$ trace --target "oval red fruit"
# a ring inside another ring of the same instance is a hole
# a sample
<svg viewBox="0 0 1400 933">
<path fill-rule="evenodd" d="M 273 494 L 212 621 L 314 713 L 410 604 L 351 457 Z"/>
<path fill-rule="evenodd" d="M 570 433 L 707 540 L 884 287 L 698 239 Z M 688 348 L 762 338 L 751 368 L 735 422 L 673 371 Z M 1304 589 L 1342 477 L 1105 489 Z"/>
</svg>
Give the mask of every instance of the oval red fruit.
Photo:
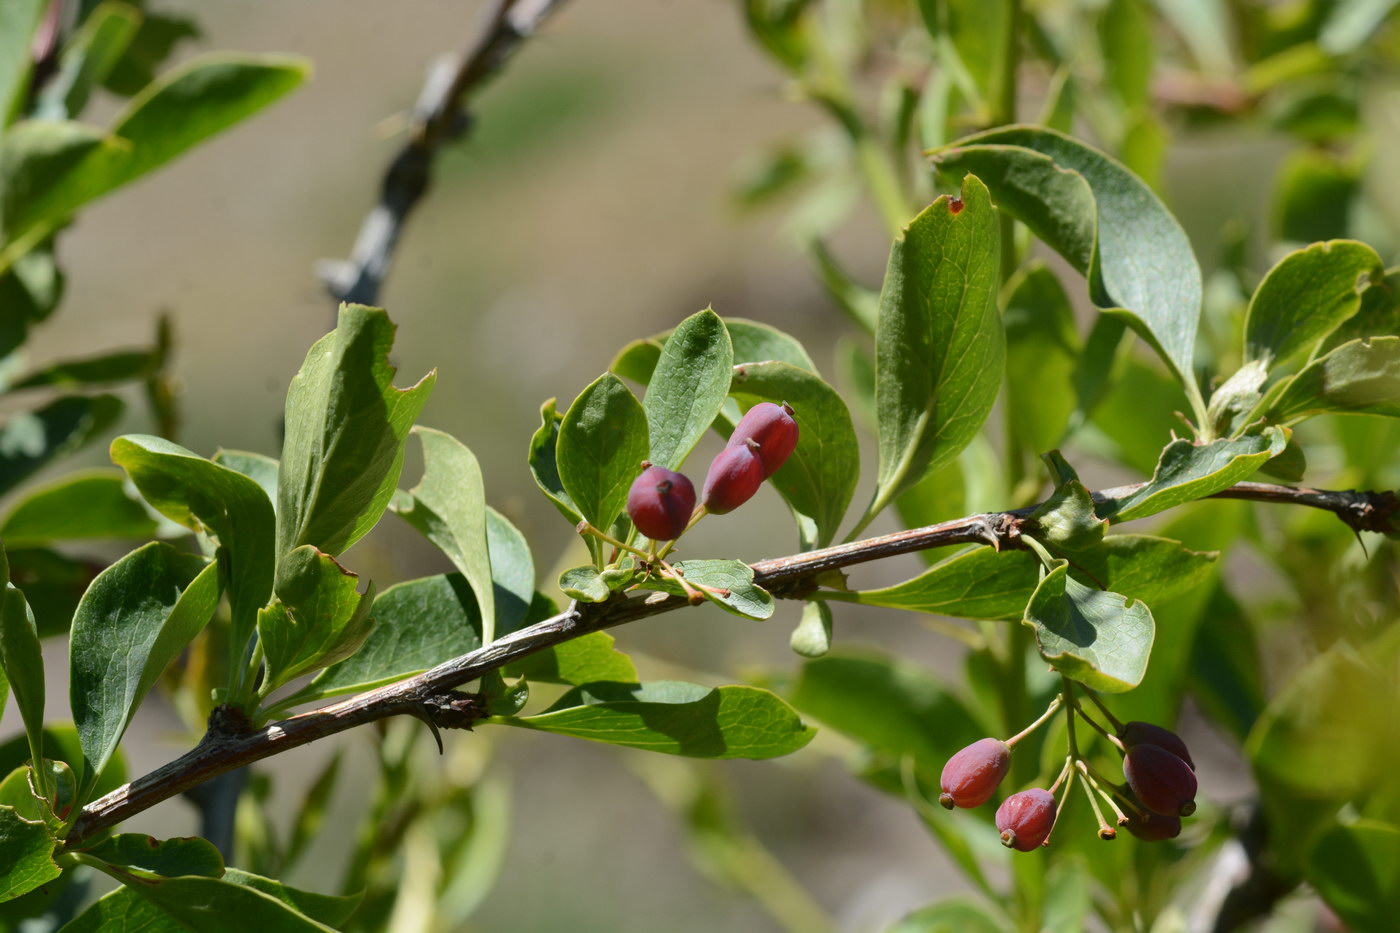
<svg viewBox="0 0 1400 933">
<path fill-rule="evenodd" d="M 707 474 L 702 493 L 702 502 L 708 511 L 717 514 L 725 514 L 740 506 L 754 495 L 764 480 L 763 465 L 756 452 L 757 444 L 743 444 L 737 446 L 727 447 L 714 458 Z"/>
<path fill-rule="evenodd" d="M 1166 816 L 1190 816 L 1196 809 L 1194 800 L 1197 790 L 1197 780 L 1193 771 L 1180 757 L 1156 745 L 1142 744 L 1128 749 L 1123 765 L 1124 773 L 1131 790 L 1148 810 Z"/>
<path fill-rule="evenodd" d="M 1179 757 L 1194 771 L 1194 763 L 1184 741 L 1174 732 L 1151 723 L 1135 721 L 1123 724 L 1117 736 L 1126 748 L 1147 744 L 1155 745 Z"/>
<path fill-rule="evenodd" d="M 986 802 L 992 795 L 1009 770 L 1012 750 L 1003 742 L 994 738 L 984 738 L 962 749 L 951 757 L 942 770 L 940 780 L 941 793 L 939 801 L 947 809 L 976 807 Z"/>
<path fill-rule="evenodd" d="M 693 483 L 683 474 L 656 466 L 648 466 L 634 481 L 629 491 L 626 511 L 637 529 L 649 538 L 656 541 L 673 540 L 684 530 L 695 507 L 696 497 Z"/>
<path fill-rule="evenodd" d="M 1054 796 L 1044 789 L 1034 788 L 1011 795 L 1003 801 L 996 814 L 995 823 L 1001 837 L 1002 844 L 1018 851 L 1029 852 L 1044 844 L 1053 828 L 1056 817 L 1056 806 Z"/>
<path fill-rule="evenodd" d="M 771 477 L 793 453 L 798 441 L 799 432 L 792 408 L 785 403 L 781 406 L 770 402 L 761 402 L 749 410 L 735 427 L 727 446 L 732 447 L 743 445 L 751 438 L 758 446 L 757 453 L 763 465 L 764 478 Z"/>
<path fill-rule="evenodd" d="M 1145 841 L 1163 841 L 1176 837 L 1180 832 L 1182 827 L 1181 818 L 1174 815 L 1163 815 L 1145 810 L 1141 815 L 1128 811 L 1124 811 L 1128 819 L 1124 826 L 1133 836 Z"/>
</svg>

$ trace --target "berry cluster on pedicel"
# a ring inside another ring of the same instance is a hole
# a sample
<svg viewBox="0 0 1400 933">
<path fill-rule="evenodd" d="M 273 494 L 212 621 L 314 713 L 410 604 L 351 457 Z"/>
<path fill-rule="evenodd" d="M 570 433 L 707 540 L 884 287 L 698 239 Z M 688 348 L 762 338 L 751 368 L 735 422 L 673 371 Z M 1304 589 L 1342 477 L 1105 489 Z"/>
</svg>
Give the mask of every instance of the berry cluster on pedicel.
<svg viewBox="0 0 1400 933">
<path fill-rule="evenodd" d="M 1179 835 L 1182 818 L 1194 814 L 1197 782 L 1190 752 L 1178 734 L 1149 722 L 1119 722 L 1087 688 L 1082 688 L 1112 725 L 1112 733 L 1099 724 L 1078 704 L 1067 681 L 1064 692 L 1055 698 L 1047 712 L 1019 734 L 1004 741 L 989 736 L 956 752 L 947 762 L 940 775 L 940 802 L 946 809 L 976 807 L 988 802 L 1009 772 L 1014 747 L 1063 706 L 1069 722 L 1069 749 L 1063 769 L 1049 789 L 1035 787 L 1006 796 L 996 811 L 995 824 L 1003 845 L 1024 853 L 1049 844 L 1050 836 L 1076 777 L 1081 781 L 1099 822 L 1098 836 L 1106 841 L 1116 837 L 1116 828 L 1107 821 L 1099 804 L 1100 797 L 1116 817 L 1116 824 L 1143 841 L 1162 841 Z M 1123 757 L 1124 783 L 1116 783 L 1098 772 L 1079 754 L 1073 728 L 1075 717 L 1096 729 Z M 1055 794 L 1063 784 L 1063 792 L 1057 803 Z"/>
</svg>

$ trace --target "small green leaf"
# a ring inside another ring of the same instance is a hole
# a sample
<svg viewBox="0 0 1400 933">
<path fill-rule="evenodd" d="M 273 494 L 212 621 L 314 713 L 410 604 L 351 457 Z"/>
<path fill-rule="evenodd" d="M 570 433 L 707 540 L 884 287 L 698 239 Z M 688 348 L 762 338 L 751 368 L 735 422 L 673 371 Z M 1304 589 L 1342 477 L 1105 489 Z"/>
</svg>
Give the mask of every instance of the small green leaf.
<svg viewBox="0 0 1400 933">
<path fill-rule="evenodd" d="M 27 87 L 30 70 L 32 66 L 31 43 L 35 32 L 48 5 L 47 0 L 15 0 L 0 5 L 0 138 L 3 138 L 4 130 L 16 108 L 18 95 Z"/>
<path fill-rule="evenodd" d="M 571 405 L 559 427 L 557 450 L 557 468 L 563 487 L 583 518 L 599 529 L 608 529 L 623 509 L 629 489 L 649 451 L 647 416 L 642 406 L 616 376 L 606 373 L 586 388 Z"/>
<path fill-rule="evenodd" d="M 557 456 L 559 429 L 563 416 L 556 411 L 556 399 L 549 399 L 541 407 L 541 425 L 532 437 L 528 457 L 529 466 L 536 484 L 571 526 L 577 526 L 583 517 L 577 506 L 567 492 L 559 475 Z M 597 540 L 590 537 L 585 539 L 589 544 L 590 552 L 597 556 Z"/>
<path fill-rule="evenodd" d="M 960 203 L 942 196 L 917 216 L 894 241 L 884 282 L 876 340 L 876 401 L 879 424 L 879 472 L 876 491 L 863 525 L 901 492 L 950 461 L 978 434 L 996 399 L 1004 368 L 1005 340 L 996 305 L 999 264 L 998 222 L 987 189 L 977 177 L 965 176 Z"/>
<path fill-rule="evenodd" d="M 860 471 L 859 444 L 850 415 L 839 395 L 816 374 L 783 361 L 735 365 L 730 391 L 746 410 L 761 401 L 791 404 L 799 430 L 799 441 L 790 459 L 772 476 L 772 483 L 794 511 L 815 523 L 817 534 L 809 547 L 823 547 L 832 542 L 855 490 Z"/>
<path fill-rule="evenodd" d="M 213 462 L 253 479 L 265 493 L 269 502 L 276 509 L 279 465 L 277 460 L 268 456 L 248 451 L 221 449 L 210 458 Z"/>
<path fill-rule="evenodd" d="M 536 594 L 536 583 L 534 562 L 528 543 L 521 532 L 499 512 L 488 506 L 486 510 L 488 548 L 491 566 L 491 584 L 494 592 L 495 622 L 494 632 L 497 638 L 518 630 L 529 619 Z"/>
<path fill-rule="evenodd" d="M 180 927 L 199 930 L 203 933 L 242 933 L 250 929 L 264 929 L 278 933 L 335 932 L 332 927 L 315 921 L 298 910 L 298 905 L 248 884 L 237 883 L 230 872 L 223 879 L 192 875 L 167 878 L 118 876 L 128 890 L 158 909 L 161 915 L 175 920 Z M 114 901 L 108 905 L 109 915 L 100 914 L 89 921 L 84 920 L 92 910 L 80 917 L 88 925 L 70 924 L 72 931 L 122 929 L 150 929 L 145 923 L 133 928 L 123 914 L 136 911 L 128 901 Z"/>
<path fill-rule="evenodd" d="M 1005 923 L 981 904 L 968 898 L 955 897 L 943 900 L 908 915 L 885 933 L 999 933 L 1006 929 Z"/>
<path fill-rule="evenodd" d="M 84 755 L 85 786 L 89 786 L 110 760 L 136 708 L 164 669 L 208 622 L 219 602 L 220 584 L 217 564 L 156 541 L 130 553 L 96 576 L 80 602 L 73 620 L 70 648 L 70 700 Z"/>
<path fill-rule="evenodd" d="M 1391 927 L 1400 911 L 1400 828 L 1380 821 L 1361 819 L 1347 825 L 1336 825 L 1324 833 L 1313 847 L 1308 863 L 1308 879 L 1348 929 L 1359 931 L 1382 931 Z"/>
<path fill-rule="evenodd" d="M 833 625 L 832 611 L 827 603 L 814 601 L 804 603 L 800 621 L 790 637 L 790 647 L 798 655 L 809 659 L 822 657 L 830 651 Z"/>
<path fill-rule="evenodd" d="M 1103 540 L 1107 523 L 1096 516 L 1094 503 L 1088 490 L 1076 477 L 1059 483 L 1052 495 L 1031 514 L 1030 519 L 1034 524 L 1032 533 L 1039 539 L 1056 547 L 1078 550 L 1092 547 Z M 1058 457 L 1057 450 L 1051 455 Z"/>
<path fill-rule="evenodd" d="M 970 171 L 983 180 L 995 195 L 998 208 L 1016 217 L 1088 278 L 1091 300 L 1104 312 L 1122 317 L 1160 354 L 1191 392 L 1195 388 L 1192 361 L 1202 295 L 1201 273 L 1184 231 L 1158 197 L 1126 168 L 1103 153 L 1052 129 L 1013 125 L 970 136 L 932 154 L 940 174 L 955 179 Z"/>
<path fill-rule="evenodd" d="M 7 269 L 0 260 L 0 358 L 8 357 L 25 343 L 31 325 L 45 319 L 56 307 L 62 295 L 65 280 L 55 261 L 53 250 L 53 239 L 51 237 L 15 259 Z"/>
<path fill-rule="evenodd" d="M 620 350 L 608 367 L 610 372 L 643 385 L 648 384 L 660 358 L 664 341 L 659 338 L 640 338 L 629 343 Z"/>
<path fill-rule="evenodd" d="M 1115 91 L 1125 108 L 1129 110 L 1148 104 L 1156 49 L 1152 20 L 1142 0 L 1111 0 L 1103 9 L 1098 22 L 1099 47 L 1103 56 L 1106 83 Z"/>
<path fill-rule="evenodd" d="M 643 402 L 650 443 L 649 461 L 667 469 L 678 470 L 718 414 L 729 389 L 734 353 L 730 337 L 723 321 L 709 308 L 684 320 L 667 338 L 652 376 Z"/>
<path fill-rule="evenodd" d="M 43 822 L 32 822 L 20 818 L 13 807 L 0 806 L 0 902 L 8 901 L 59 877 L 61 871 L 51 858 L 57 840 Z"/>
<path fill-rule="evenodd" d="M 85 106 L 91 94 L 107 77 L 120 60 L 139 30 L 142 17 L 139 9 L 123 2 L 103 2 L 94 7 L 83 21 L 77 33 L 66 43 L 59 60 L 58 71 L 43 84 L 36 102 L 35 113 L 45 118 L 58 119 L 77 115 Z"/>
<path fill-rule="evenodd" d="M 1349 341 L 1309 364 L 1292 378 L 1281 383 L 1266 396 L 1267 421 L 1282 424 L 1293 424 L 1319 414 L 1363 414 L 1400 417 L 1400 335 Z"/>
<path fill-rule="evenodd" d="M 735 615 L 756 620 L 768 619 L 774 611 L 773 597 L 753 581 L 753 571 L 748 565 L 736 560 L 691 560 L 679 562 L 673 565 L 690 584 L 728 591 L 726 596 L 706 590 L 700 590 L 708 600 Z M 684 589 L 675 581 L 652 576 L 644 585 L 648 587 L 677 595 L 684 595 Z"/>
<path fill-rule="evenodd" d="M 569 691 L 546 713 L 524 718 L 499 718 L 495 722 L 639 749 L 700 758 L 769 758 L 789 754 L 807 745 L 814 733 L 785 701 L 762 688 L 740 685 L 714 687 L 678 682 L 656 682 L 643 684 L 595 683 Z"/>
<path fill-rule="evenodd" d="M 1228 379 L 1219 385 L 1211 395 L 1207 411 L 1207 427 L 1219 436 L 1232 436 L 1246 425 L 1248 414 L 1252 412 L 1262 397 L 1261 389 L 1268 379 L 1267 365 L 1262 361 L 1255 360 L 1245 364 Z"/>
<path fill-rule="evenodd" d="M 33 547 L 49 544 L 55 541 L 118 538 L 148 539 L 156 535 L 159 525 L 143 507 L 126 492 L 122 473 L 110 470 L 89 470 L 69 474 L 41 487 L 32 489 L 16 502 L 0 527 L 0 534 L 9 548 Z"/>
<path fill-rule="evenodd" d="M 0 659 L 16 704 L 24 722 L 32 761 L 42 761 L 43 746 L 45 695 L 45 675 L 39 638 L 35 621 L 23 593 L 7 582 L 0 594 Z"/>
<path fill-rule="evenodd" d="M 817 271 L 821 283 L 838 308 L 866 332 L 873 335 L 876 331 L 879 312 L 879 294 L 853 280 L 839 264 L 821 240 L 813 239 L 809 245 L 809 253 Z"/>
<path fill-rule="evenodd" d="M 1384 266 L 1373 248 L 1352 240 L 1335 240 L 1315 244 L 1285 256 L 1264 276 L 1251 299 L 1245 318 L 1245 362 L 1259 360 L 1267 368 L 1277 363 L 1285 363 L 1314 346 L 1358 310 L 1365 287 L 1384 277 Z"/>
<path fill-rule="evenodd" d="M 1247 434 L 1237 439 L 1221 439 L 1199 446 L 1186 439 L 1176 440 L 1164 448 L 1152 479 L 1143 487 L 1119 499 L 1106 499 L 1097 506 L 1097 515 L 1116 523 L 1144 517 L 1208 496 L 1246 479 L 1268 460 L 1282 452 L 1288 443 L 1287 432 L 1271 426 L 1260 433 Z"/>
<path fill-rule="evenodd" d="M 342 553 L 377 523 L 393 495 L 403 464 L 405 438 L 435 383 L 435 371 L 406 390 L 392 386 L 394 369 L 387 360 L 396 329 L 382 310 L 349 304 L 340 307 L 337 329 L 316 342 L 288 390 L 285 412 L 285 438 L 280 466 L 277 514 L 277 555 L 308 543 L 333 556 Z"/>
<path fill-rule="evenodd" d="M 632 683 L 638 681 L 637 671 L 630 657 L 616 648 L 613 636 L 605 632 L 594 632 L 535 653 L 506 667 L 503 672 L 507 676 L 538 682 L 578 685 L 601 681 Z"/>
<path fill-rule="evenodd" d="M 389 587 L 376 597 L 370 613 L 376 623 L 374 631 L 355 654 L 319 673 L 309 687 L 297 694 L 298 702 L 362 691 L 416 675 L 438 664 L 481 647 L 481 624 L 474 595 L 463 577 L 456 573 L 426 577 Z"/>
<path fill-rule="evenodd" d="M 407 506 L 393 505 L 394 511 L 436 545 L 466 577 L 478 599 L 481 617 L 487 621 L 484 637 L 487 643 L 494 639 L 496 613 L 492 580 L 492 564 L 487 542 L 487 510 L 483 480 L 478 462 L 470 449 L 447 433 L 418 426 L 413 429 L 423 446 L 424 470 L 421 481 L 407 493 Z M 532 579 L 528 591 L 534 592 Z"/>
<path fill-rule="evenodd" d="M 100 129 L 71 121 L 23 120 L 8 129 L 0 146 L 0 244 L 11 244 L 33 230 L 37 235 L 46 232 L 40 225 L 55 224 L 83 204 L 115 188 L 130 156 L 130 144 Z M 0 267 L 8 264 L 0 257 Z"/>
<path fill-rule="evenodd" d="M 157 358 L 153 350 L 120 351 L 88 358 L 62 361 L 53 363 L 13 384 L 9 390 L 17 391 L 41 388 L 83 388 L 144 379 L 155 369 Z"/>
<path fill-rule="evenodd" d="M 6 492 L 54 459 L 68 454 L 92 440 L 112 425 L 123 409 L 122 400 L 110 395 L 68 396 L 57 399 L 37 410 L 21 412 L 12 416 L 0 430 L 0 493 Z"/>
<path fill-rule="evenodd" d="M 172 442 L 149 435 L 125 435 L 111 442 L 111 460 L 125 469 L 147 502 L 169 519 L 191 530 L 213 532 L 225 554 L 232 622 L 229 664 L 243 664 L 246 647 L 255 627 L 257 610 L 270 600 L 274 574 L 274 515 L 270 500 L 256 481 L 228 467 L 211 462 Z"/>
<path fill-rule="evenodd" d="M 119 869 L 152 875 L 172 877 L 186 875 L 195 875 L 212 878 L 222 877 L 225 870 L 224 861 L 216 847 L 207 840 L 199 837 L 178 837 L 159 841 L 152 836 L 135 833 L 121 833 L 109 837 L 91 846 L 78 850 L 87 856 L 98 859 Z"/>
<path fill-rule="evenodd" d="M 1041 656 L 1057 671 L 1096 690 L 1111 693 L 1125 692 L 1138 685 L 1146 672 L 1154 635 L 1154 620 L 1146 604 L 1113 592 L 1093 589 L 1068 576 L 1068 561 L 1059 560 L 1037 587 L 1025 609 L 1024 622 L 1034 629 Z"/>
<path fill-rule="evenodd" d="M 566 570 L 559 576 L 558 585 L 561 591 L 571 599 L 589 603 L 597 603 L 605 601 L 612 595 L 612 590 L 600 571 L 590 565 L 584 565 Z"/>
<path fill-rule="evenodd" d="M 741 318 L 730 317 L 723 319 L 733 346 L 733 361 L 735 365 L 773 361 L 783 362 L 815 374 L 817 370 L 810 356 L 800 342 L 790 335 L 770 325 Z"/>
<path fill-rule="evenodd" d="M 72 559 L 51 549 L 17 549 L 8 552 L 12 580 L 16 587 L 23 591 L 34 615 L 41 639 L 67 633 L 79 600 L 93 577 L 102 568 L 86 561 Z"/>
<path fill-rule="evenodd" d="M 1006 400 L 1008 426 L 1028 452 L 1035 455 L 1059 445 L 1077 402 L 1073 388 L 1074 374 L 1080 351 L 1071 304 L 1057 277 L 1041 261 L 1035 261 L 1018 271 L 1004 288 L 1003 317 L 1007 343 L 1006 368 Z"/>
<path fill-rule="evenodd" d="M 104 82 L 106 89 L 120 96 L 129 97 L 139 93 L 155 80 L 157 70 L 172 53 L 179 42 L 200 36 L 200 32 L 192 19 L 160 13 L 145 7 L 137 35 L 125 54 Z"/>
<path fill-rule="evenodd" d="M 374 583 L 369 583 L 364 594 L 357 592 L 359 577 L 339 564 L 333 557 L 308 545 L 297 548 L 285 556 L 279 568 L 276 589 L 278 601 L 258 613 L 258 637 L 264 648 L 267 670 L 261 690 L 262 697 L 298 676 L 332 665 L 355 654 L 374 630 L 375 621 L 370 613 L 374 598 Z"/>
</svg>

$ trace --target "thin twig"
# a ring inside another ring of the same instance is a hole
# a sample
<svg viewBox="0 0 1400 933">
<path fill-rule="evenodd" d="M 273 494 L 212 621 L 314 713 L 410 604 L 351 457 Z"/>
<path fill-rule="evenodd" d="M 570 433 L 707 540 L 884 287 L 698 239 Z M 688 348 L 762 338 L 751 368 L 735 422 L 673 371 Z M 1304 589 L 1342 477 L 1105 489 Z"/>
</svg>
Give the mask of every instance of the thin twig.
<svg viewBox="0 0 1400 933">
<path fill-rule="evenodd" d="M 385 171 L 378 202 L 364 218 L 349 260 L 322 260 L 317 270 L 336 301 L 377 305 L 380 289 L 389 270 L 398 240 L 408 217 L 430 184 L 433 163 L 443 144 L 467 132 L 471 123 L 467 104 L 528 37 L 532 36 L 565 0 L 496 0 L 479 34 L 458 58 L 437 64 L 430 72 L 414 109 L 413 124 L 406 141 Z"/>
<path fill-rule="evenodd" d="M 415 676 L 255 730 L 242 731 L 226 726 L 212 729 L 194 749 L 172 762 L 86 805 L 65 841 L 68 848 L 164 800 L 239 767 L 379 719 L 407 713 L 444 727 L 467 727 L 484 713 L 473 708 L 468 695 L 451 695 L 452 689 L 539 651 L 587 634 L 688 606 L 685 597 L 653 592 L 635 596 L 616 594 L 605 603 L 572 603 L 567 610 Z M 817 589 L 823 574 L 848 566 L 931 548 L 964 544 L 985 544 L 1004 549 L 1020 547 L 1021 527 L 1035 507 L 1005 512 L 983 514 L 752 564 L 755 582 L 781 598 L 806 598 Z M 1395 503 L 1394 493 L 1299 489 L 1267 484 L 1240 483 L 1216 497 L 1292 503 L 1328 510 L 1345 519 L 1364 513 L 1367 503 Z M 1122 487 L 1094 495 L 1117 498 L 1132 492 L 1135 487 Z"/>
</svg>

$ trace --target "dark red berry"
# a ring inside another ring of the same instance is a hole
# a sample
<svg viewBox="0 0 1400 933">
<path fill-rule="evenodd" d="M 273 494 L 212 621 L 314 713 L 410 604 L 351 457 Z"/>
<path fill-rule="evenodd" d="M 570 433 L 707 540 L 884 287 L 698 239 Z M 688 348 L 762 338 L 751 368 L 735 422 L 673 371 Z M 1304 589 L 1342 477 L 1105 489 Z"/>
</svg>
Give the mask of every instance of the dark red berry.
<svg viewBox="0 0 1400 933">
<path fill-rule="evenodd" d="M 1145 841 L 1163 841 L 1176 837 L 1182 829 L 1181 817 L 1173 815 L 1163 815 L 1144 809 L 1141 815 L 1125 809 L 1127 820 L 1123 825 L 1133 836 Z"/>
<path fill-rule="evenodd" d="M 712 461 L 703 488 L 702 502 L 708 511 L 717 514 L 725 514 L 740 506 L 754 495 L 764 480 L 763 465 L 757 454 L 757 442 L 727 447 Z"/>
<path fill-rule="evenodd" d="M 1185 743 L 1176 733 L 1157 725 L 1139 721 L 1133 721 L 1123 725 L 1117 736 L 1126 748 L 1147 744 L 1155 745 L 1179 757 L 1194 771 L 1194 763 Z"/>
<path fill-rule="evenodd" d="M 1011 795 L 1002 802 L 996 813 L 995 824 L 1000 833 L 1002 845 L 1024 852 L 1033 851 L 1047 840 L 1054 825 L 1056 817 L 1056 804 L 1053 795 L 1044 789 L 1034 788 Z"/>
<path fill-rule="evenodd" d="M 960 750 L 949 759 L 941 772 L 940 785 L 942 792 L 939 799 L 945 809 L 978 807 L 989 799 L 1009 770 L 1012 750 L 1003 742 L 994 738 L 984 738 Z"/>
<path fill-rule="evenodd" d="M 1147 809 L 1165 816 L 1190 816 L 1196 809 L 1194 800 L 1197 790 L 1197 780 L 1193 771 L 1180 757 L 1156 745 L 1142 744 L 1134 746 L 1128 750 L 1123 763 L 1124 773 L 1130 788 Z"/>
<path fill-rule="evenodd" d="M 627 503 L 627 512 L 637 529 L 649 538 L 658 541 L 673 540 L 684 530 L 695 507 L 696 497 L 692 482 L 683 474 L 657 466 L 648 466 L 634 481 L 629 491 Z"/>
<path fill-rule="evenodd" d="M 727 446 L 732 447 L 743 445 L 751 439 L 758 444 L 757 453 L 763 465 L 764 478 L 771 477 L 793 453 L 798 441 L 798 426 L 793 416 L 793 409 L 785 403 L 781 406 L 770 402 L 762 402 L 750 409 L 735 427 Z"/>
</svg>

